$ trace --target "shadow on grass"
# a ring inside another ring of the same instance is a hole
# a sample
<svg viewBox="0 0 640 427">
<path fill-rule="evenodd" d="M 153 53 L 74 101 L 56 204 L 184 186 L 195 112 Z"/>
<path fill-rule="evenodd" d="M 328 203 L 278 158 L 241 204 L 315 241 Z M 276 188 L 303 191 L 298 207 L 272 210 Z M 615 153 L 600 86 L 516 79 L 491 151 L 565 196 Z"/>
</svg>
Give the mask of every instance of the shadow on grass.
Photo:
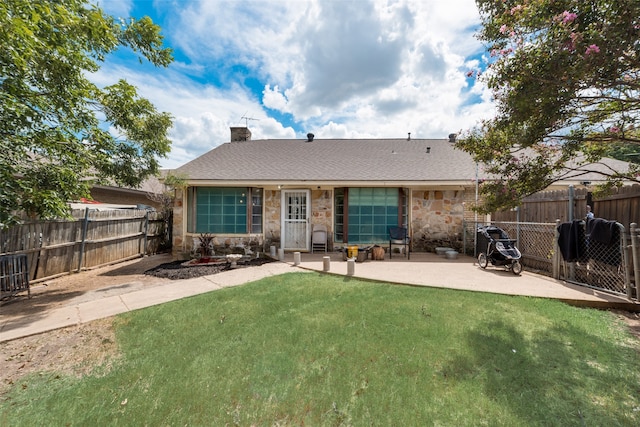
<svg viewBox="0 0 640 427">
<path fill-rule="evenodd" d="M 637 398 L 640 388 L 625 377 L 623 357 L 617 358 L 621 351 L 618 343 L 607 342 L 568 324 L 554 326 L 544 331 L 528 337 L 508 323 L 490 320 L 465 333 L 467 353 L 455 355 L 443 368 L 442 375 L 450 380 L 473 384 L 490 400 L 518 419 L 527 420 L 534 425 L 637 425 L 639 405 Z"/>
</svg>

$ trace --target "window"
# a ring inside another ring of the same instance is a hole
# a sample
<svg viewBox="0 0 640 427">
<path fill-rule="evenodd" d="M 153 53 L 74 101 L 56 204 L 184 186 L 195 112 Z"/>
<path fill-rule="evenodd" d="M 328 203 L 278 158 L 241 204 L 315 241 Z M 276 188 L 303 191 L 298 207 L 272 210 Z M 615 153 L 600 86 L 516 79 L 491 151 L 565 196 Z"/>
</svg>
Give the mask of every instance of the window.
<svg viewBox="0 0 640 427">
<path fill-rule="evenodd" d="M 344 213 L 345 211 L 345 192 L 348 190 L 344 188 L 336 188 L 334 191 L 335 228 L 334 242 L 344 242 L 345 217 Z"/>
<path fill-rule="evenodd" d="M 337 188 L 335 192 L 335 242 L 366 243 L 384 242 L 388 240 L 388 230 L 390 226 L 406 225 L 407 215 L 406 205 L 407 201 L 403 191 L 397 188 Z"/>
<path fill-rule="evenodd" d="M 245 234 L 249 232 L 256 233 L 262 232 L 262 189 L 240 188 L 190 187 L 188 195 L 188 232 L 205 233 Z"/>
<path fill-rule="evenodd" d="M 263 193 L 262 189 L 258 188 L 250 189 L 252 202 L 251 207 L 251 233 L 260 234 L 263 230 L 262 225 L 263 197 Z"/>
</svg>

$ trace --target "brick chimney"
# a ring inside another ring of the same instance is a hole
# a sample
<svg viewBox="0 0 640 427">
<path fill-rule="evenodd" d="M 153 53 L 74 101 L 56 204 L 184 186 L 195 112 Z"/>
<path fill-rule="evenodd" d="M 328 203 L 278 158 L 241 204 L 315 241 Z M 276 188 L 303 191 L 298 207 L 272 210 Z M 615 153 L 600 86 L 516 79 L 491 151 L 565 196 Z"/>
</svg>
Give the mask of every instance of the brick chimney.
<svg viewBox="0 0 640 427">
<path fill-rule="evenodd" d="M 246 141 L 250 141 L 251 139 L 251 131 L 246 127 L 231 127 L 230 130 L 231 134 L 230 135 L 230 142 Z"/>
</svg>

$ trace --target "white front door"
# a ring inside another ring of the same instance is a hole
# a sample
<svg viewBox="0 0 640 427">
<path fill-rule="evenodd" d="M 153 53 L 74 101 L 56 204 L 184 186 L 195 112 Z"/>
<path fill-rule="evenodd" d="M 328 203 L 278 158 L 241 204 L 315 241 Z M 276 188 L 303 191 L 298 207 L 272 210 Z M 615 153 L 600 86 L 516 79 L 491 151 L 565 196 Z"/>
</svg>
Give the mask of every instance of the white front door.
<svg viewBox="0 0 640 427">
<path fill-rule="evenodd" d="M 310 190 L 282 190 L 282 227 L 281 246 L 286 250 L 309 250 L 309 217 L 310 211 L 309 206 Z"/>
</svg>

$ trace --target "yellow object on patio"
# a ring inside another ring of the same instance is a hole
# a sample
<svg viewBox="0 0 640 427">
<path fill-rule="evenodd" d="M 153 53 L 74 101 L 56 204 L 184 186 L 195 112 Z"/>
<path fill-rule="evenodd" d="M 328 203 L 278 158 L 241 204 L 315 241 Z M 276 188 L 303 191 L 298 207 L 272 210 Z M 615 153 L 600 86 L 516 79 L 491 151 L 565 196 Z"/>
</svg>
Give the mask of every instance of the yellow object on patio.
<svg viewBox="0 0 640 427">
<path fill-rule="evenodd" d="M 358 256 L 358 246 L 356 245 L 351 245 L 347 247 L 347 257 L 350 258 L 357 258 Z"/>
</svg>

